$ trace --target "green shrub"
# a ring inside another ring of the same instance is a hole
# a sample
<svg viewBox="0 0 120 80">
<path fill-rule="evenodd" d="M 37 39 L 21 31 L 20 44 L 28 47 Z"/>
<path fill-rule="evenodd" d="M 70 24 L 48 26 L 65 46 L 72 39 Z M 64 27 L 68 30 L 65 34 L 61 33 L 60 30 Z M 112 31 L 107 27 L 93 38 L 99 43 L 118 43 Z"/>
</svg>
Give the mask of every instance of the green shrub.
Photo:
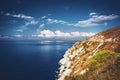
<svg viewBox="0 0 120 80">
<path fill-rule="evenodd" d="M 90 70 L 94 70 L 97 69 L 105 64 L 107 60 L 113 56 L 114 54 L 114 52 L 106 50 L 104 50 L 97 52 L 90 60 Z"/>
</svg>

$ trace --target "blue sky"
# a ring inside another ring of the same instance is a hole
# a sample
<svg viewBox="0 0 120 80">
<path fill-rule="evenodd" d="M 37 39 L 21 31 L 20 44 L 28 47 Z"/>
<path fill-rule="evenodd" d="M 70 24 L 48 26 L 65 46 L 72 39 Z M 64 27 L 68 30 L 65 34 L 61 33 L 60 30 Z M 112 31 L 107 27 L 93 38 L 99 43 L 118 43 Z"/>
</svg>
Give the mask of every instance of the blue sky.
<svg viewBox="0 0 120 80">
<path fill-rule="evenodd" d="M 85 0 L 38 0 L 2 0 L 0 2 L 0 39 L 47 39 L 79 39 L 89 37 L 97 33 L 110 28 L 113 27 L 118 26 L 120 25 L 119 20 L 120 20 L 119 15 L 120 13 L 119 0 L 89 0 L 91 1 Z"/>
</svg>

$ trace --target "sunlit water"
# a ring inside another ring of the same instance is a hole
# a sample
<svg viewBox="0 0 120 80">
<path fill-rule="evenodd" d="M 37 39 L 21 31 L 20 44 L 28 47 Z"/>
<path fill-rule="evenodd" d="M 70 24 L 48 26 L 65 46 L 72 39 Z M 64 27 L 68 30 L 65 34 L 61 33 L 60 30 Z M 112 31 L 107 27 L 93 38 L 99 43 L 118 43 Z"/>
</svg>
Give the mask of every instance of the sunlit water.
<svg viewBox="0 0 120 80">
<path fill-rule="evenodd" d="M 62 57 L 67 49 L 73 45 L 73 43 L 67 43 L 59 41 L 58 42 L 40 41 L 0 41 L 0 80 L 55 80 L 55 75 L 56 75 L 55 71 L 57 71 L 59 66 L 58 67 L 58 62 Z"/>
</svg>

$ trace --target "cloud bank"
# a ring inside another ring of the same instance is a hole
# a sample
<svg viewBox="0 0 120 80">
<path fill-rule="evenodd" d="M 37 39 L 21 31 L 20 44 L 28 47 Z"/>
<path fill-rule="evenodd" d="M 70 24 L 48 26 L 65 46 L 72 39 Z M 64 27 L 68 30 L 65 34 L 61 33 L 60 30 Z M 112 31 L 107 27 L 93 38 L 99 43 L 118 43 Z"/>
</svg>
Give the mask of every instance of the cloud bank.
<svg viewBox="0 0 120 80">
<path fill-rule="evenodd" d="M 45 29 L 45 30 L 40 31 L 39 34 L 35 35 L 32 36 L 36 37 L 49 38 L 68 38 L 66 37 L 70 38 L 81 37 L 89 37 L 97 33 L 89 32 L 77 32 L 79 31 L 73 32 L 63 32 L 59 30 L 54 31 L 48 30 Z"/>
</svg>

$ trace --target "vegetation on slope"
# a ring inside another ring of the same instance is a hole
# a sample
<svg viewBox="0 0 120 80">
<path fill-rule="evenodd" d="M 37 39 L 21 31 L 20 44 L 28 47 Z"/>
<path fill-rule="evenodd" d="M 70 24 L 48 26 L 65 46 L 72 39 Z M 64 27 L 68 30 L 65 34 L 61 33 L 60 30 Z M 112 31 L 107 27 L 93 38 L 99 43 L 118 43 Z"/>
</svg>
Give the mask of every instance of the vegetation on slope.
<svg viewBox="0 0 120 80">
<path fill-rule="evenodd" d="M 90 68 L 89 66 L 90 71 L 93 71 L 101 67 L 105 64 L 106 64 L 106 62 L 116 53 L 114 52 L 113 52 L 107 50 L 103 50 L 98 52 L 90 59 Z"/>
<path fill-rule="evenodd" d="M 120 53 L 113 52 L 108 50 L 100 50 L 102 51 L 98 51 L 89 61 L 89 65 L 88 69 L 85 74 L 74 76 L 75 75 L 66 76 L 64 80 L 119 80 L 120 78 Z"/>
</svg>

